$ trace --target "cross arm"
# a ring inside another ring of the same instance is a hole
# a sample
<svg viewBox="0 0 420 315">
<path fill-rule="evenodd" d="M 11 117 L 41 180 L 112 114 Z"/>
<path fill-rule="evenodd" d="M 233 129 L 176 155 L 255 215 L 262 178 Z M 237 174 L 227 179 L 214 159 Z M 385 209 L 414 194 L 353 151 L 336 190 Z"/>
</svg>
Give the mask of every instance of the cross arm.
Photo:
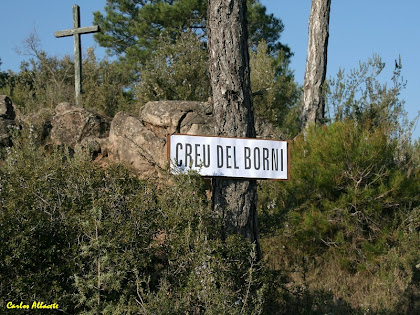
<svg viewBox="0 0 420 315">
<path fill-rule="evenodd" d="M 94 25 L 94 26 L 83 27 L 72 29 L 54 32 L 54 36 L 58 38 L 61 37 L 71 36 L 75 34 L 84 34 L 100 32 L 100 29 L 98 25 Z"/>
</svg>

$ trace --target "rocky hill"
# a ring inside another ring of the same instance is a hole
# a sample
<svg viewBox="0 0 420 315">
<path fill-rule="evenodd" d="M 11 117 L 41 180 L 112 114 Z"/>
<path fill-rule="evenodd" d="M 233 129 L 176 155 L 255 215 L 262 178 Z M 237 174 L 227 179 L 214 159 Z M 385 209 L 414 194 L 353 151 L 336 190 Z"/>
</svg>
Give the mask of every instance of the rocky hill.
<svg viewBox="0 0 420 315">
<path fill-rule="evenodd" d="M 57 105 L 50 121 L 43 123 L 49 128 L 45 128 L 49 142 L 55 145 L 64 145 L 74 150 L 83 150 L 94 159 L 100 159 L 107 162 L 124 164 L 140 177 L 153 176 L 166 167 L 167 161 L 166 135 L 176 133 L 181 133 L 193 135 L 214 135 L 215 123 L 211 102 L 177 101 L 156 101 L 145 104 L 136 116 L 119 111 L 112 120 L 84 108 L 72 106 L 68 103 L 61 103 Z M 0 145 L 6 146 L 11 145 L 8 127 L 18 124 L 12 102 L 9 97 L 2 95 L 0 99 Z M 256 122 L 257 137 L 271 139 L 283 139 L 281 132 L 268 123 L 257 117 Z M 30 123 L 31 117 L 24 117 L 25 123 Z"/>
</svg>

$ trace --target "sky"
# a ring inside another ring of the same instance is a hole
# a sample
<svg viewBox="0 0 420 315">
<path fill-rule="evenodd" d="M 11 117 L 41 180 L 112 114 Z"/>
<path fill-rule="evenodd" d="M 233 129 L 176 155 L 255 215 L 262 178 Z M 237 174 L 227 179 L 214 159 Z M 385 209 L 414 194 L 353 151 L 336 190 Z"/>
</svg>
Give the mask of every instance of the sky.
<svg viewBox="0 0 420 315">
<path fill-rule="evenodd" d="M 420 0 L 354 0 L 350 1 L 340 0 L 332 0 L 330 18 L 330 32 L 328 48 L 327 78 L 335 77 L 340 68 L 347 72 L 358 67 L 360 61 L 366 61 L 375 54 L 379 55 L 386 66 L 383 77 L 384 82 L 390 82 L 395 62 L 401 55 L 402 65 L 402 74 L 407 83 L 406 88 L 401 94 L 409 119 L 413 121 L 420 109 L 420 97 L 417 93 L 420 89 L 420 20 L 418 16 L 420 9 Z M 17 72 L 21 61 L 28 60 L 29 56 L 17 53 L 16 49 L 23 49 L 23 42 L 31 33 L 36 32 L 40 40 L 40 47 L 50 55 L 60 57 L 73 54 L 73 41 L 72 37 L 54 38 L 54 31 L 72 28 L 72 5 L 79 4 L 81 13 L 81 26 L 91 26 L 93 22 L 93 11 L 104 11 L 106 0 L 28 0 L 15 0 L 13 1 L 2 1 L 0 15 L 0 45 L 1 71 L 11 70 Z M 294 72 L 296 81 L 302 85 L 306 62 L 308 27 L 308 21 L 311 4 L 311 0 L 260 0 L 267 9 L 267 13 L 272 13 L 283 21 L 285 29 L 280 38 L 281 42 L 288 45 L 294 54 L 290 67 Z M 82 49 L 85 54 L 87 48 L 94 47 L 97 57 L 101 58 L 105 57 L 105 50 L 95 43 L 92 34 L 82 35 Z M 413 139 L 420 139 L 420 125 L 418 123 L 413 135 Z"/>
</svg>

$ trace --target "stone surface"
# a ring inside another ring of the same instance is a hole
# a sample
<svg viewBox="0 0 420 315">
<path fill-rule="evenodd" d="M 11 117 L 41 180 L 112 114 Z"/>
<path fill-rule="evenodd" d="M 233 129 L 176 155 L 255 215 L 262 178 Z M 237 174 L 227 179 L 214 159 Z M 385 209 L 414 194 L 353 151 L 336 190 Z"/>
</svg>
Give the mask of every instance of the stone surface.
<svg viewBox="0 0 420 315">
<path fill-rule="evenodd" d="M 8 96 L 4 95 L 0 95 L 0 147 L 9 146 L 12 144 L 11 141 L 10 128 L 15 125 L 15 119 L 16 115 L 14 109 L 13 104 L 11 100 Z"/>
<path fill-rule="evenodd" d="M 109 126 L 109 133 L 107 122 L 101 117 L 96 114 L 82 108 L 71 106 L 67 103 L 61 103 L 55 109 L 55 115 L 52 119 L 52 127 L 51 138 L 53 143 L 66 145 L 74 149 L 83 151 L 93 159 L 100 156 L 110 162 L 122 163 L 130 168 L 141 177 L 146 177 L 158 174 L 163 169 L 167 166 L 166 135 L 176 133 L 181 133 L 195 135 L 215 135 L 215 125 L 211 103 L 205 102 L 177 101 L 161 101 L 159 102 L 149 102 L 142 107 L 137 117 L 121 112 L 116 115 Z M 280 133 L 261 119 L 256 118 L 256 130 L 259 137 L 269 139 L 281 139 Z"/>
<path fill-rule="evenodd" d="M 80 142 L 75 145 L 75 151 L 81 151 L 85 153 L 93 160 L 100 154 L 102 153 L 102 146 L 106 143 L 107 139 L 103 139 L 91 137 L 83 138 Z"/>
<path fill-rule="evenodd" d="M 84 138 L 88 137 L 103 138 L 108 136 L 109 130 L 109 121 L 97 114 L 80 107 L 73 107 L 66 103 L 61 103 L 56 108 L 55 115 L 52 119 L 52 124 L 51 139 L 54 144 L 67 146 L 74 149 L 76 144 L 81 142 Z"/>
<path fill-rule="evenodd" d="M 0 118 L 0 147 L 9 146 L 12 144 L 11 141 L 10 128 L 14 126 L 15 126 L 15 121 L 13 120 L 4 119 Z"/>
<path fill-rule="evenodd" d="M 67 102 L 62 102 L 57 105 L 55 109 L 55 113 L 58 115 L 62 114 L 72 109 L 72 106 Z"/>
<path fill-rule="evenodd" d="M 13 105 L 11 100 L 8 96 L 4 95 L 0 95 L 0 120 L 1 118 L 5 119 L 14 120 L 15 118 L 15 113 Z"/>
<path fill-rule="evenodd" d="M 139 116 L 144 125 L 150 128 L 158 137 L 166 137 L 166 134 L 178 133 L 195 134 L 203 134 L 205 135 L 214 133 L 214 125 L 212 122 L 212 105 L 206 102 L 182 101 L 160 101 L 156 102 L 149 102 L 143 106 L 140 111 Z"/>
<path fill-rule="evenodd" d="M 164 169 L 167 164 L 166 141 L 166 135 L 174 133 L 199 134 L 206 135 L 213 134 L 214 126 L 209 103 L 185 101 L 162 101 L 158 102 L 149 102 L 143 106 L 137 118 L 124 113 L 118 113 L 114 118 L 111 124 L 109 137 L 103 150 L 108 156 L 110 160 L 127 165 L 139 175 L 143 177 L 159 173 L 159 170 Z"/>
<path fill-rule="evenodd" d="M 122 113 L 118 113 L 113 120 L 111 124 L 109 137 L 102 145 L 102 151 L 109 156 L 108 158 L 116 162 L 124 163 L 137 172 L 140 176 L 147 176 L 158 173 L 160 169 L 165 168 L 167 164 L 167 160 L 166 135 L 174 133 L 182 133 L 194 135 L 215 135 L 215 124 L 211 104 L 206 102 L 176 101 L 162 101 L 158 102 L 150 102 L 144 105 L 139 113 L 139 117 L 135 117 Z M 259 137 L 269 139 L 282 139 L 280 132 L 262 120 L 257 118 L 256 121 L 256 129 Z"/>
<path fill-rule="evenodd" d="M 145 126 L 154 131 L 157 136 L 165 138 L 167 134 L 178 133 L 182 133 L 194 135 L 215 135 L 215 123 L 212 108 L 212 104 L 207 102 L 181 101 L 157 101 L 155 102 L 149 102 L 143 106 L 140 112 L 139 117 Z M 255 116 L 255 127 L 258 138 L 277 139 L 285 139 L 279 130 L 261 118 Z"/>
<path fill-rule="evenodd" d="M 133 170 L 139 175 L 144 177 L 156 172 L 165 167 L 166 161 L 166 149 L 165 151 L 166 138 L 160 138 L 155 133 L 145 126 L 139 118 L 120 112 L 114 118 L 111 124 L 110 132 L 105 149 L 110 160 L 124 164 Z"/>
</svg>

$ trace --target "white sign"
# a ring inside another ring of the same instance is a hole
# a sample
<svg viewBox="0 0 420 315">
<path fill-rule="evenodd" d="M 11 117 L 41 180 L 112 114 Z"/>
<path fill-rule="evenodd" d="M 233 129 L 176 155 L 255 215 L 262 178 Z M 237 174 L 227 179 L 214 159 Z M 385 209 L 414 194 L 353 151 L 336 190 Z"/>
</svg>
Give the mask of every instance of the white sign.
<svg viewBox="0 0 420 315">
<path fill-rule="evenodd" d="M 242 178 L 288 180 L 288 141 L 283 141 L 241 138 L 214 137 L 204 136 L 196 136 L 175 134 L 168 136 L 168 150 L 172 173 L 183 173 L 189 170 L 197 171 L 201 176 L 218 176 Z"/>
</svg>

